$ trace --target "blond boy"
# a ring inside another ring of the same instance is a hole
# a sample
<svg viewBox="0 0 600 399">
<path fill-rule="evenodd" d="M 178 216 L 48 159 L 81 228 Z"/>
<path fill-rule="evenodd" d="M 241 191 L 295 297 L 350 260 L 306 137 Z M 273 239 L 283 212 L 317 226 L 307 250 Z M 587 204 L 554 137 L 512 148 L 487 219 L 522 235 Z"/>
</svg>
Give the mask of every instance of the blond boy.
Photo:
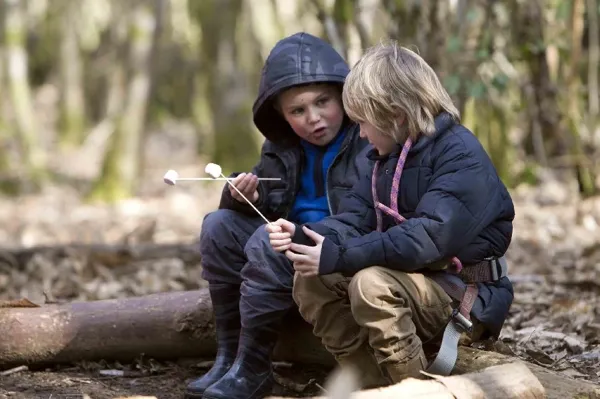
<svg viewBox="0 0 600 399">
<path fill-rule="evenodd" d="M 473 322 L 478 328 L 477 338 L 498 336 L 513 300 L 512 284 L 506 276 L 503 257 L 511 242 L 514 213 L 512 200 L 487 154 L 473 133 L 460 124 L 459 113 L 435 73 L 418 54 L 391 41 L 370 48 L 352 69 L 346 80 L 343 95 L 344 107 L 349 117 L 360 125 L 361 136 L 367 138 L 373 147 L 367 157 L 374 163 L 371 172 L 360 178 L 351 195 L 343 201 L 338 215 L 300 226 L 282 219 L 269 229 L 272 248 L 286 254 L 295 267 L 294 297 L 304 318 L 314 326 L 314 332 L 341 365 L 355 365 L 365 375 L 375 375 L 376 371 L 366 372 L 360 358 L 371 352 L 390 383 L 417 376 L 430 366 L 424 350 L 424 343 L 439 349 L 442 333 L 460 325 L 472 332 Z M 444 359 L 439 359 L 432 368 L 439 369 Z M 363 380 L 363 386 L 376 385 L 371 381 Z"/>
</svg>

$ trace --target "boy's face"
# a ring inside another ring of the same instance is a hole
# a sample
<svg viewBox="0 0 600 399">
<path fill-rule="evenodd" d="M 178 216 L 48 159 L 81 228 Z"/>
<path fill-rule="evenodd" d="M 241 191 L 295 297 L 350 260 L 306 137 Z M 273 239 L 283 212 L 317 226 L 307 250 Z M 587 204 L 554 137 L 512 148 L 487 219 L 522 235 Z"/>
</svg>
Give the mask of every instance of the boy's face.
<svg viewBox="0 0 600 399">
<path fill-rule="evenodd" d="M 390 136 L 384 134 L 368 122 L 364 121 L 359 122 L 360 130 L 360 136 L 363 138 L 367 138 L 368 140 L 375 148 L 381 156 L 389 155 L 391 153 L 396 149 L 397 144 L 395 140 Z"/>
<path fill-rule="evenodd" d="M 283 116 L 298 136 L 314 145 L 324 146 L 330 143 L 338 134 L 344 119 L 344 112 L 339 89 L 330 84 L 316 84 L 312 85 L 293 87 L 279 94 L 279 107 Z"/>
</svg>

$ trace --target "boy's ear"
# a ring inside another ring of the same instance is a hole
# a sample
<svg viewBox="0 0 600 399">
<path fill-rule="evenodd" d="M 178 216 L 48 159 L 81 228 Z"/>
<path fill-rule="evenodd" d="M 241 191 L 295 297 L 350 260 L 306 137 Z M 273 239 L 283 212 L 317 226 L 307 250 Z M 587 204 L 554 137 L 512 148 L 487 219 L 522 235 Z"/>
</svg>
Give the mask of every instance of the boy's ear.
<svg viewBox="0 0 600 399">
<path fill-rule="evenodd" d="M 400 113 L 400 115 L 396 118 L 397 126 L 401 127 L 405 125 L 406 125 L 407 119 L 405 114 L 404 113 Z"/>
</svg>

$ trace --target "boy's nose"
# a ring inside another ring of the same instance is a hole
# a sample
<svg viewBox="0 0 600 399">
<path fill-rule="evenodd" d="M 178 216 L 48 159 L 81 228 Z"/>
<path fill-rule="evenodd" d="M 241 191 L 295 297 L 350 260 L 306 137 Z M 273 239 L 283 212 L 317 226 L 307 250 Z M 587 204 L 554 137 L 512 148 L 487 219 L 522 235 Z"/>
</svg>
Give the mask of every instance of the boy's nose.
<svg viewBox="0 0 600 399">
<path fill-rule="evenodd" d="M 321 118 L 320 113 L 316 110 L 312 110 L 312 109 L 308 111 L 309 122 L 313 123 L 318 122 Z"/>
</svg>

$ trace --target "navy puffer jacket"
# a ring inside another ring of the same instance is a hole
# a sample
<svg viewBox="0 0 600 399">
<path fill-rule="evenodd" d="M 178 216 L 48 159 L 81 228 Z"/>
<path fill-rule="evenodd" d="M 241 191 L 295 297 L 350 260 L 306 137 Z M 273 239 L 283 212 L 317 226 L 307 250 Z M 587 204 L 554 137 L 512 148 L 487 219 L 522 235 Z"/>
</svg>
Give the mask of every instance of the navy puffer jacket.
<svg viewBox="0 0 600 399">
<path fill-rule="evenodd" d="M 408 272 L 427 270 L 428 266 L 445 262 L 456 256 L 465 264 L 472 264 L 493 256 L 499 257 L 505 254 L 511 241 L 513 228 L 514 208 L 509 192 L 499 177 L 487 153 L 472 132 L 454 121 L 448 113 L 441 113 L 436 119 L 436 132 L 431 136 L 421 136 L 409 152 L 400 182 L 398 204 L 398 212 L 408 220 L 400 224 L 383 212 L 383 232 L 378 232 L 371 187 L 372 169 L 360 177 L 352 192 L 340 205 L 340 214 L 306 226 L 325 237 L 320 260 L 320 274 L 340 272 L 350 276 L 369 266 L 377 265 Z M 480 285 L 479 300 L 474 304 L 473 313 L 481 321 L 489 325 L 492 330 L 498 330 L 507 316 L 513 297 L 512 283 L 506 277 L 493 284 Z M 396 152 L 386 157 L 379 157 L 374 149 L 367 156 L 373 161 L 380 159 L 377 187 L 379 201 L 389 207 L 391 186 L 401 147 Z M 311 242 L 298 227 L 293 241 L 304 243 Z M 347 238 L 350 230 L 354 238 Z"/>
</svg>

